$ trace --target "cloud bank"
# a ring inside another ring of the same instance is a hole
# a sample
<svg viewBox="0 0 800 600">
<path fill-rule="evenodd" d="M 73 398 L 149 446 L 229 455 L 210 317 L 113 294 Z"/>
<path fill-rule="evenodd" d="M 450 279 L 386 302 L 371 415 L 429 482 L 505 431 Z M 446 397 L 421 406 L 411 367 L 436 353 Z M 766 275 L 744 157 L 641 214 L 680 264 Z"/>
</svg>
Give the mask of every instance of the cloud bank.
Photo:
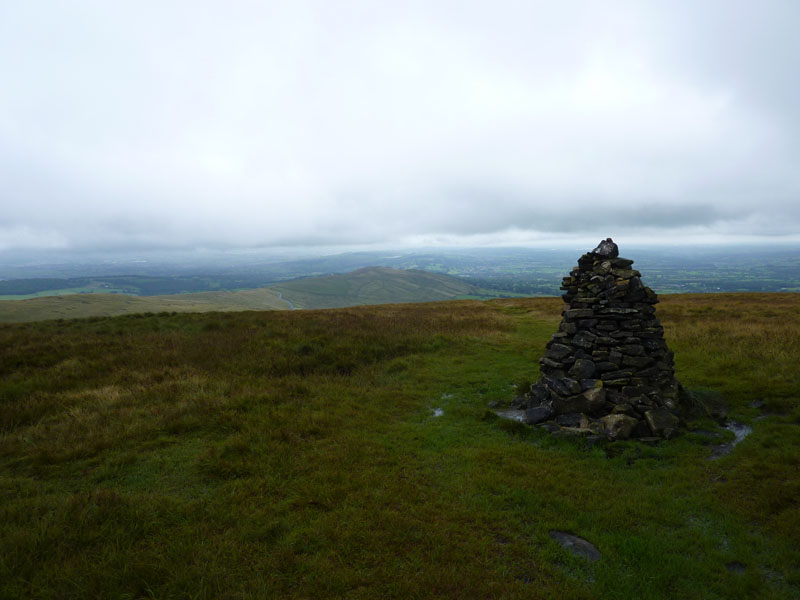
<svg viewBox="0 0 800 600">
<path fill-rule="evenodd" d="M 793 74 L 800 61 L 800 40 L 792 29 L 800 20 L 800 4 L 792 1 L 694 3 L 451 1 L 386 3 L 308 1 L 300 2 L 23 2 L 0 6 L 0 71 L 5 74 L 0 106 L 0 249 L 410 244 L 424 240 L 526 243 L 568 236 L 622 235 L 644 239 L 800 239 L 800 80 Z"/>
</svg>

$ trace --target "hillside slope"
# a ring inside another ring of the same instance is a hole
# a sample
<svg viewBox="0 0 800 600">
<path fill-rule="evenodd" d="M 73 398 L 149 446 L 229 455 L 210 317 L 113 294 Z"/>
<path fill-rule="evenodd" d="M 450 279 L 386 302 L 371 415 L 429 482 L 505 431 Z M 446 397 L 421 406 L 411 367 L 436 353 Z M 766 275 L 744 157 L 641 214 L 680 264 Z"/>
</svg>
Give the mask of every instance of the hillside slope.
<svg viewBox="0 0 800 600">
<path fill-rule="evenodd" d="M 58 296 L 47 296 L 22 300 L 0 301 L 0 322 L 18 322 L 93 317 L 101 317 L 148 312 L 198 312 L 248 310 L 265 310 L 288 309 L 288 303 L 280 299 L 279 292 L 266 288 L 233 292 L 211 292 L 158 296 L 135 296 L 120 294 L 74 294 Z"/>
<path fill-rule="evenodd" d="M 385 267 L 367 267 L 349 273 L 300 279 L 269 286 L 274 290 L 279 291 L 298 308 L 336 308 L 357 305 L 438 301 L 449 300 L 474 294 L 476 290 L 473 286 L 453 277 L 419 270 L 403 270 Z"/>
<path fill-rule="evenodd" d="M 252 310 L 284 310 L 292 308 L 334 308 L 359 305 L 438 301 L 453 299 L 475 294 L 476 288 L 453 277 L 422 271 L 376 267 L 360 269 L 351 273 L 301 279 L 256 289 L 233 291 L 205 292 L 156 296 L 134 296 L 122 294 L 78 294 L 0 301 L 0 322 L 20 322 L 52 319 L 118 315 L 148 312 L 198 312 Z"/>
</svg>

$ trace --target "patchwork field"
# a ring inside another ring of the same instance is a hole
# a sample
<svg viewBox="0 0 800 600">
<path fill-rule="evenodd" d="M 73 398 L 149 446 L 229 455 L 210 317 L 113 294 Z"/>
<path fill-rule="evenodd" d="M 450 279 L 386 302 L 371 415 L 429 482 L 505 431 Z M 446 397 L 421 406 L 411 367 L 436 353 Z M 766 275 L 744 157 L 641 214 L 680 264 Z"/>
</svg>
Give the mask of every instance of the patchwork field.
<svg viewBox="0 0 800 600">
<path fill-rule="evenodd" d="M 729 418 L 750 425 L 753 432 L 724 457 L 710 461 L 713 446 L 734 436 L 710 420 L 691 422 L 679 438 L 650 447 L 633 441 L 591 447 L 493 416 L 487 404 L 511 399 L 516 388 L 538 378 L 537 362 L 558 323 L 562 301 L 553 298 L 459 301 L 321 310 L 145 314 L 0 325 L 0 597 L 5 598 L 783 598 L 800 598 L 800 309 L 800 294 L 665 295 L 656 309 L 676 358 L 677 376 L 692 393 L 728 405 Z M 593 562 L 564 550 L 549 532 L 573 532 L 597 546 L 602 558 Z"/>
</svg>

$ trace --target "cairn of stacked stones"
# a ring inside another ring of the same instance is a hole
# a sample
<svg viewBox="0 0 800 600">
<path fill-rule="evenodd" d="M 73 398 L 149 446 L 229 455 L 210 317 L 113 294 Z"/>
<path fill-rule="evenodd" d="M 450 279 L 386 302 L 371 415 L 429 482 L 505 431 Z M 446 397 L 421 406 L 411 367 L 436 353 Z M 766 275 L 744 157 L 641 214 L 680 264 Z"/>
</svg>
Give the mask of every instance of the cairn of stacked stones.
<svg viewBox="0 0 800 600">
<path fill-rule="evenodd" d="M 677 432 L 685 402 L 685 394 L 674 376 L 673 354 L 669 351 L 663 335 L 663 329 L 655 315 L 656 294 L 642 283 L 639 271 L 632 269 L 633 260 L 620 258 L 617 245 L 609 238 L 600 243 L 593 251 L 580 257 L 577 265 L 563 281 L 565 307 L 559 329 L 552 337 L 540 362 L 540 379 L 519 401 L 526 410 L 526 421 L 531 424 L 541 423 L 552 432 L 588 433 L 613 439 L 640 438 L 670 438 Z"/>
</svg>

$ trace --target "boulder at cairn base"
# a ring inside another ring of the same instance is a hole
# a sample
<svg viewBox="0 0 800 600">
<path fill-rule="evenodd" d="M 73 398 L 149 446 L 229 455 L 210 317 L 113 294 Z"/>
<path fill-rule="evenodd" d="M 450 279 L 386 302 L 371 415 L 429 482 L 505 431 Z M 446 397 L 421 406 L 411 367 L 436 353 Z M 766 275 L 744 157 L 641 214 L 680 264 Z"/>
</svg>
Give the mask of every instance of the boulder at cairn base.
<svg viewBox="0 0 800 600">
<path fill-rule="evenodd" d="M 552 336 L 540 361 L 540 379 L 523 398 L 524 409 L 542 408 L 537 414 L 551 413 L 555 417 L 569 413 L 585 413 L 596 422 L 601 421 L 610 438 L 662 436 L 669 437 L 675 433 L 686 403 L 684 391 L 675 378 L 673 356 L 664 340 L 663 329 L 655 314 L 656 294 L 642 283 L 639 271 L 632 269 L 633 261 L 620 257 L 617 245 L 608 237 L 592 251 L 580 257 L 577 265 L 561 283 L 565 305 L 559 330 Z"/>
</svg>

